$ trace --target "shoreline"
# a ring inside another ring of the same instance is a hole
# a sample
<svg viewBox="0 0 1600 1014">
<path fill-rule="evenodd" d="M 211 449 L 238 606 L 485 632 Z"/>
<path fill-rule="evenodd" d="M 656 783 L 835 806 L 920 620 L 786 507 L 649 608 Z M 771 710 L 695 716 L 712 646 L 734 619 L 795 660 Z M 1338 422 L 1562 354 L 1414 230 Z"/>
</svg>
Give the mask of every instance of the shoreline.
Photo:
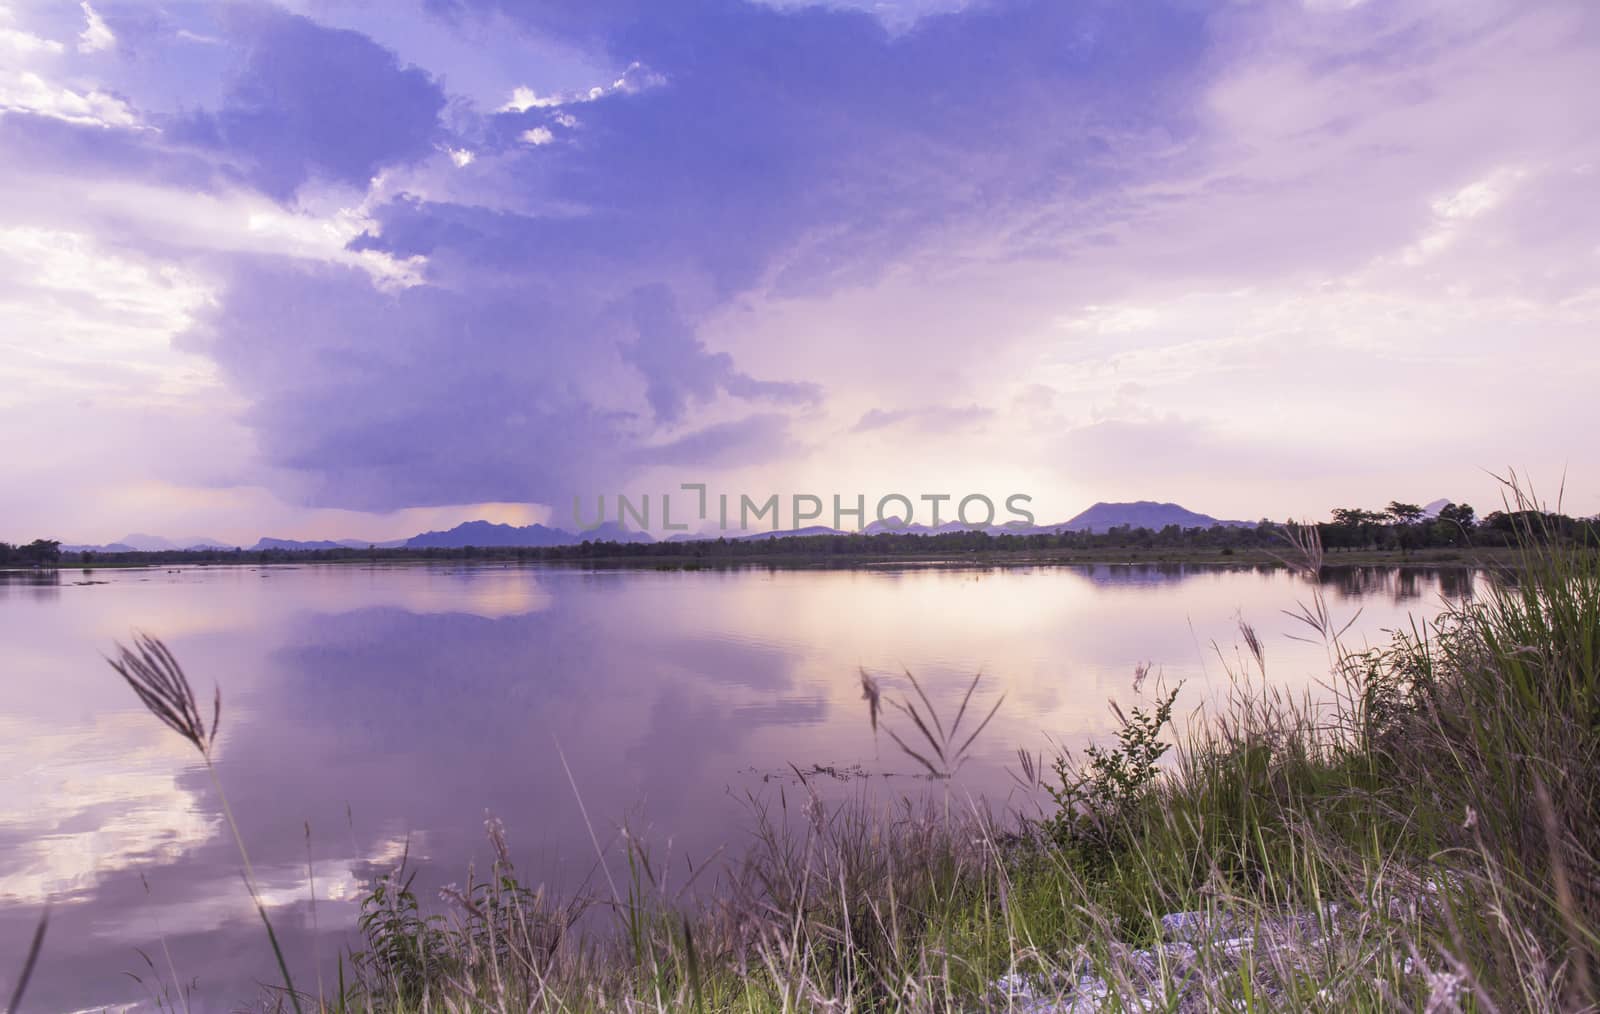
<svg viewBox="0 0 1600 1014">
<path fill-rule="evenodd" d="M 843 555 L 826 553 L 780 553 L 717 557 L 692 554 L 631 554 L 582 558 L 544 558 L 519 554 L 515 548 L 444 551 L 450 555 L 386 555 L 372 555 L 353 549 L 348 556 L 319 556 L 321 549 L 298 552 L 267 551 L 236 560 L 198 559 L 167 559 L 96 561 L 63 560 L 51 566 L 0 568 L 0 574 L 37 574 L 66 571 L 307 566 L 405 566 L 455 564 L 601 570 L 732 570 L 752 567 L 792 570 L 849 570 L 902 567 L 940 567 L 944 568 L 1101 565 L 1114 566 L 1242 566 L 1292 569 L 1293 565 L 1265 550 L 1192 550 L 1152 549 L 1009 551 L 983 550 L 961 553 Z M 1410 551 L 1362 550 L 1329 553 L 1322 563 L 1325 569 L 1364 566 L 1482 569 L 1506 566 L 1516 561 L 1515 549 L 1497 548 L 1441 548 Z"/>
</svg>

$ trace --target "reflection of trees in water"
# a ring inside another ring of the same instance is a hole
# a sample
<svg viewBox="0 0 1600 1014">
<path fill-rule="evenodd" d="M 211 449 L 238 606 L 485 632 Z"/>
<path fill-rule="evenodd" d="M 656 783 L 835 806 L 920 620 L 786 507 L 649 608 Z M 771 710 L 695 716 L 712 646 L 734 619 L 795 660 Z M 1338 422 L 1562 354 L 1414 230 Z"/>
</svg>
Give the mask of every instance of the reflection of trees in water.
<svg viewBox="0 0 1600 1014">
<path fill-rule="evenodd" d="M 1341 600 L 1361 600 L 1381 596 L 1398 604 L 1442 597 L 1454 601 L 1473 598 L 1478 569 L 1457 567 L 1443 568 L 1384 565 L 1333 565 L 1324 568 L 1318 581 Z M 1167 584 L 1219 573 L 1251 573 L 1266 576 L 1284 571 L 1281 565 L 1269 563 L 1220 564 L 1212 562 L 1199 563 L 1145 562 L 1128 564 L 1080 564 L 1069 567 L 1098 586 L 1130 586 Z"/>
<path fill-rule="evenodd" d="M 1451 600 L 1468 600 L 1474 597 L 1476 571 L 1456 568 L 1450 568 L 1439 571 L 1440 594 Z"/>
<path fill-rule="evenodd" d="M 1465 568 L 1432 568 L 1377 566 L 1340 566 L 1325 568 L 1320 578 L 1321 583 L 1341 599 L 1361 599 L 1382 596 L 1398 603 L 1442 597 L 1452 600 L 1470 599 L 1473 594 L 1476 571 Z"/>
<path fill-rule="evenodd" d="M 1414 600 L 1421 597 L 1421 575 L 1413 570 L 1401 569 L 1395 575 L 1395 601 L 1402 601 Z M 1437 586 L 1437 580 L 1430 575 L 1428 582 L 1430 589 Z"/>
<path fill-rule="evenodd" d="M 1191 578 L 1222 573 L 1268 573 L 1281 568 L 1271 564 L 1239 564 L 1155 562 L 1122 564 L 1071 564 L 1070 569 L 1084 576 L 1097 585 L 1112 586 L 1152 585 L 1176 582 Z"/>
<path fill-rule="evenodd" d="M 1320 580 L 1325 589 L 1331 589 L 1338 598 L 1346 600 L 1364 598 L 1370 596 L 1387 593 L 1392 582 L 1392 568 L 1352 566 L 1325 568 L 1320 576 Z"/>
<path fill-rule="evenodd" d="M 14 596 L 20 598 L 39 597 L 54 598 L 59 595 L 61 584 L 60 571 L 53 569 L 30 570 L 0 570 L 0 599 Z"/>
</svg>

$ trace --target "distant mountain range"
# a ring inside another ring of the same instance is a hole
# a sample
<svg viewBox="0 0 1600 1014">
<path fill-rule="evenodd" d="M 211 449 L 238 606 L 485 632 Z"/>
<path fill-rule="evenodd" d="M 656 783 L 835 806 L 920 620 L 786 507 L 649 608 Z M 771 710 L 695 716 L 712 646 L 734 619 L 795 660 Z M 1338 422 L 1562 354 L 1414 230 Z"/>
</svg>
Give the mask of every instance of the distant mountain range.
<svg viewBox="0 0 1600 1014">
<path fill-rule="evenodd" d="M 382 548 L 398 548 L 406 545 L 407 540 L 370 541 L 349 539 L 304 541 L 262 537 L 250 549 L 254 551 L 277 549 L 296 551 L 302 550 L 347 548 L 351 549 Z"/>
<path fill-rule="evenodd" d="M 105 546 L 91 545 L 65 545 L 61 547 L 64 551 L 75 552 L 88 550 L 114 552 L 142 552 L 177 551 L 195 549 L 230 549 L 235 548 L 219 540 L 203 537 L 189 537 L 174 539 L 139 533 L 133 533 Z"/>
<path fill-rule="evenodd" d="M 606 522 L 594 528 L 577 533 L 536 524 L 521 527 L 480 521 L 470 521 L 446 531 L 427 532 L 404 541 L 407 548 L 520 547 L 540 547 L 577 544 L 586 541 L 608 541 L 634 543 L 657 541 L 651 534 L 624 528 L 618 521 Z"/>
<path fill-rule="evenodd" d="M 515 526 L 479 520 L 463 523 L 445 531 L 430 531 L 407 539 L 372 541 L 351 539 L 331 540 L 295 540 L 264 537 L 248 548 L 252 551 L 273 550 L 291 551 L 380 548 L 549 547 L 601 541 L 648 543 L 659 541 L 651 534 L 629 529 L 614 520 L 578 533 L 542 525 Z M 1206 528 L 1214 526 L 1254 527 L 1255 522 L 1218 519 L 1169 502 L 1098 502 L 1064 523 L 1026 526 L 1017 524 L 976 526 L 953 521 L 934 526 L 917 523 L 903 525 L 896 520 L 872 522 L 861 531 L 869 535 L 888 533 L 932 535 L 958 531 L 982 531 L 992 534 L 1047 534 L 1061 531 L 1101 532 L 1123 525 L 1159 530 L 1169 525 Z M 127 552 L 217 548 L 234 549 L 218 540 L 205 538 L 173 539 L 134 533 L 112 544 L 62 546 L 65 551 Z M 736 534 L 681 532 L 664 541 L 683 542 L 722 537 L 745 540 L 755 540 L 852 533 L 816 524 L 797 529 Z M 1431 517 L 1448 501 L 1440 501 L 1427 505 Z"/>
</svg>

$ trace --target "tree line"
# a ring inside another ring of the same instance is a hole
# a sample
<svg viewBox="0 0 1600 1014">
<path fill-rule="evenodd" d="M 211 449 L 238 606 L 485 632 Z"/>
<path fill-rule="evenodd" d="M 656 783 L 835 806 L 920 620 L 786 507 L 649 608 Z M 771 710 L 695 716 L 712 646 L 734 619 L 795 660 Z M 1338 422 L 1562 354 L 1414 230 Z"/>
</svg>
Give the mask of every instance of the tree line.
<svg viewBox="0 0 1600 1014">
<path fill-rule="evenodd" d="M 30 543 L 14 545 L 0 541 L 0 566 L 36 566 L 53 565 L 59 562 L 62 556 L 59 541 L 39 539 Z"/>
<path fill-rule="evenodd" d="M 1393 500 L 1383 510 L 1343 507 L 1332 510 L 1332 520 L 1318 525 L 1324 547 L 1330 551 L 1371 550 L 1409 550 L 1448 547 L 1506 547 L 1515 543 L 1519 533 L 1536 540 L 1557 539 L 1595 546 L 1600 529 L 1595 518 L 1575 518 L 1561 513 L 1533 510 L 1493 511 L 1480 519 L 1470 504 L 1447 503 L 1431 518 L 1419 505 Z"/>
<path fill-rule="evenodd" d="M 433 560 L 564 561 L 781 559 L 808 557 L 824 561 L 863 558 L 938 556 L 974 553 L 1030 553 L 1176 550 L 1230 554 L 1244 550 L 1279 551 L 1285 544 L 1285 525 L 1264 519 L 1255 526 L 1137 528 L 1125 525 L 1098 532 L 1068 531 L 1025 533 L 962 531 L 939 533 L 824 534 L 767 539 L 727 539 L 648 543 L 588 542 L 558 547 L 350 548 L 303 550 L 194 550 L 61 553 L 57 541 L 38 540 L 23 547 L 0 543 L 0 565 L 22 566 L 163 563 L 250 563 Z M 1316 523 L 1325 549 L 1333 556 L 1343 552 L 1505 547 L 1513 544 L 1518 532 L 1600 547 L 1600 528 L 1595 520 L 1542 511 L 1494 511 L 1480 518 L 1469 504 L 1449 503 L 1431 517 L 1419 505 L 1392 501 L 1382 510 L 1347 507 L 1333 509 L 1330 520 Z"/>
<path fill-rule="evenodd" d="M 1124 525 L 1097 532 L 1063 530 L 1034 533 L 963 531 L 940 533 L 825 534 L 766 539 L 727 539 L 646 543 L 590 542 L 552 547 L 369 548 L 233 550 L 220 549 L 62 553 L 59 541 L 41 539 L 24 545 L 0 544 L 0 566 L 113 563 L 267 563 L 300 561 L 482 559 L 492 560 L 721 559 L 792 557 L 892 557 L 990 552 L 1007 553 L 1165 549 L 1203 551 L 1274 550 L 1284 546 L 1285 525 L 1264 519 L 1255 526 L 1167 527 L 1157 529 Z M 1509 546 L 1522 529 L 1538 536 L 1600 546 L 1600 528 L 1595 520 L 1542 511 L 1494 511 L 1480 519 L 1470 504 L 1449 503 L 1431 517 L 1418 505 L 1393 500 L 1381 510 L 1347 507 L 1333 509 L 1330 521 L 1316 523 L 1324 548 L 1331 553 Z"/>
</svg>

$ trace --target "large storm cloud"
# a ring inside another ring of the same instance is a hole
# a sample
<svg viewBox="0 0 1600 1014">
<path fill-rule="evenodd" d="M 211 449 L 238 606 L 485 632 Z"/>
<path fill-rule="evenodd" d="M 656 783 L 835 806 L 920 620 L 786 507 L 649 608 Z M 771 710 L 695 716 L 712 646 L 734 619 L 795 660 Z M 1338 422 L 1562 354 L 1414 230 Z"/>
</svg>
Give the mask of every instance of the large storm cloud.
<svg viewBox="0 0 1600 1014">
<path fill-rule="evenodd" d="M 271 463 L 301 475 L 309 502 L 367 509 L 486 500 L 559 502 L 585 486 L 624 481 L 630 467 L 653 459 L 715 467 L 730 447 L 746 456 L 787 446 L 783 414 L 816 404 L 823 392 L 806 378 L 749 376 L 729 353 L 708 351 L 694 333 L 701 317 L 751 288 L 801 293 L 854 284 L 955 221 L 998 215 L 1066 191 L 1103 189 L 1106 153 L 1129 135 L 1180 128 L 1172 91 L 1198 60 L 1204 38 L 1199 18 L 1115 5 L 1022 4 L 930 19 L 896 36 L 867 14 L 816 8 L 785 12 L 735 1 L 684 4 L 533 6 L 503 11 L 528 31 L 564 33 L 627 69 L 589 94 L 539 97 L 498 110 L 459 110 L 446 127 L 437 84 L 356 36 L 292 18 L 250 35 L 244 70 L 221 109 L 185 121 L 193 136 L 237 161 L 244 176 L 285 202 L 310 181 L 351 183 L 419 157 L 429 141 L 473 156 L 457 175 L 482 180 L 483 204 L 457 179 L 444 197 L 402 190 L 368 208 L 375 226 L 351 246 L 422 264 L 419 285 L 385 290 L 354 268 L 279 264 L 256 257 L 231 264 L 223 299 L 185 341 L 214 358 L 252 405 L 249 418 Z M 455 4 L 439 12 L 446 20 L 484 15 Z"/>
</svg>

